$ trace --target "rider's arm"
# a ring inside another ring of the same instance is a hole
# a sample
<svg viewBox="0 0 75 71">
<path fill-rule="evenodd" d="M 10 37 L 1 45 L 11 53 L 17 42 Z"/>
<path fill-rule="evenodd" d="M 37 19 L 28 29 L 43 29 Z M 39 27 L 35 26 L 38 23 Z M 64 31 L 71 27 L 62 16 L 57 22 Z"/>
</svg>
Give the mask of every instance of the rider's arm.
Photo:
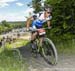
<svg viewBox="0 0 75 71">
<path fill-rule="evenodd" d="M 51 27 L 51 21 L 52 17 L 51 15 L 48 19 L 47 17 L 47 23 L 48 27 Z"/>
<path fill-rule="evenodd" d="M 48 28 L 49 27 L 51 27 L 51 21 L 47 21 Z"/>
<path fill-rule="evenodd" d="M 28 18 L 26 23 L 26 27 L 29 28 L 31 23 L 31 20 L 33 20 L 33 17 L 29 17 L 31 18 Z"/>
</svg>

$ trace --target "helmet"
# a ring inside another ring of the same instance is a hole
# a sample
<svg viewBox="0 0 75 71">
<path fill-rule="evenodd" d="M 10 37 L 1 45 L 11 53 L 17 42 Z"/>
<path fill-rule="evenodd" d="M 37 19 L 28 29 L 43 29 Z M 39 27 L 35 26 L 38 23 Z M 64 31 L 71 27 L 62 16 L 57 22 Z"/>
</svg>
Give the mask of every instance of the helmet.
<svg viewBox="0 0 75 71">
<path fill-rule="evenodd" d="M 45 5 L 44 10 L 50 12 L 52 12 L 52 6 L 50 5 Z"/>
</svg>

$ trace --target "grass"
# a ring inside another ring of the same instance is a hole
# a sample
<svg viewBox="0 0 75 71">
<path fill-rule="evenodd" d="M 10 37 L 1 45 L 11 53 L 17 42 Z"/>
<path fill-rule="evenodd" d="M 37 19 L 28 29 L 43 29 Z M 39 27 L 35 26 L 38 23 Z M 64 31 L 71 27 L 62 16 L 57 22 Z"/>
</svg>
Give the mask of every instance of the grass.
<svg viewBox="0 0 75 71">
<path fill-rule="evenodd" d="M 28 70 L 28 65 L 25 60 L 24 57 L 23 59 L 18 49 L 15 50 L 15 48 L 18 48 L 23 46 L 27 44 L 28 42 L 29 41 L 21 40 L 16 40 L 15 42 L 11 44 L 7 43 L 6 42 L 5 48 L 0 48 L 0 71 L 28 71 L 27 68 Z M 75 40 L 74 39 L 72 40 L 65 40 L 59 41 L 57 40 L 54 42 L 56 47 L 59 54 L 72 54 L 70 55 L 75 54 Z M 13 49 L 14 47 L 14 51 Z"/>
<path fill-rule="evenodd" d="M 28 68 L 27 62 L 26 64 L 25 59 L 23 59 L 21 55 L 15 50 L 5 50 L 1 53 L 0 54 L 0 71 L 27 71 L 27 66 Z"/>
<path fill-rule="evenodd" d="M 8 49 L 9 50 L 14 48 L 18 48 L 24 46 L 28 43 L 28 41 L 22 40 L 16 40 L 16 41 L 11 43 L 10 45 L 10 43 L 6 43 L 5 45 L 0 47 L 0 53 L 4 51 L 4 49 Z"/>
<path fill-rule="evenodd" d="M 58 42 L 58 40 L 55 44 L 59 54 L 61 53 L 62 54 L 66 54 L 70 55 L 75 54 L 75 39 L 70 39 L 72 40 L 63 40 Z"/>
<path fill-rule="evenodd" d="M 29 71 L 27 70 L 28 69 L 28 64 L 26 63 L 25 58 L 22 58 L 21 54 L 20 54 L 20 51 L 18 49 L 15 49 L 15 48 L 18 48 L 23 46 L 26 45 L 29 42 L 24 40 L 16 40 L 15 42 L 11 43 L 11 44 L 7 43 L 5 44 L 4 48 L 3 47 L 0 48 L 0 71 Z M 14 48 L 14 49 L 13 48 Z"/>
<path fill-rule="evenodd" d="M 10 44 L 8 43 L 6 43 L 5 47 L 9 49 L 10 47 L 10 49 L 13 48 L 18 48 L 24 46 L 28 43 L 28 41 L 22 40 L 16 40 L 16 41 Z"/>
</svg>

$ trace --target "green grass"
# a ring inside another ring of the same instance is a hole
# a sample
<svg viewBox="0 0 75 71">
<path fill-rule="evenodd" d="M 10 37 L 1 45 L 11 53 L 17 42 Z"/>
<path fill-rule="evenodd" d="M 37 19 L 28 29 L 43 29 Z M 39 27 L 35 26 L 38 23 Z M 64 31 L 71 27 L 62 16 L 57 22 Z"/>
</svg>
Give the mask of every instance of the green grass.
<svg viewBox="0 0 75 71">
<path fill-rule="evenodd" d="M 0 49 L 0 71 L 28 71 L 27 68 L 28 70 L 28 65 L 25 60 L 23 57 L 22 59 L 22 57 L 19 50 L 14 48 L 18 48 L 24 46 L 28 43 L 28 41 L 22 40 L 16 40 L 15 42 L 10 44 L 8 43 L 6 43 L 4 49 L 2 46 Z"/>
<path fill-rule="evenodd" d="M 70 39 L 72 40 L 63 40 L 59 42 L 58 41 L 55 43 L 57 50 L 59 54 L 70 54 L 68 55 L 72 54 L 70 55 L 75 54 L 75 39 Z"/>
<path fill-rule="evenodd" d="M 9 49 L 14 48 L 18 48 L 24 46 L 29 42 L 25 40 L 16 40 L 16 41 L 10 44 L 11 43 L 6 43 L 5 48 Z"/>
<path fill-rule="evenodd" d="M 0 41 L 2 39 L 1 35 L 0 37 Z"/>
<path fill-rule="evenodd" d="M 15 51 L 17 50 L 5 50 L 1 53 L 0 54 L 0 71 L 27 71 L 28 66 L 26 62 L 25 63 L 25 59 L 23 59 L 21 55 L 20 56 L 19 52 L 16 52 L 19 50 Z"/>
<path fill-rule="evenodd" d="M 16 40 L 16 41 L 11 43 L 10 45 L 10 43 L 6 43 L 5 45 L 0 47 L 0 53 L 4 51 L 4 49 L 8 49 L 9 50 L 15 48 L 19 48 L 26 45 L 28 42 L 29 41 L 21 40 Z"/>
</svg>

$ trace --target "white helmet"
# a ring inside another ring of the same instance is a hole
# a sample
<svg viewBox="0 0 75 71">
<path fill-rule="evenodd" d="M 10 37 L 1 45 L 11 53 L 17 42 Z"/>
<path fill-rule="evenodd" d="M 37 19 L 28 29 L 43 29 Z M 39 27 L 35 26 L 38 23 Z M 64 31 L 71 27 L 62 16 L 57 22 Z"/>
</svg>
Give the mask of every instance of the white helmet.
<svg viewBox="0 0 75 71">
<path fill-rule="evenodd" d="M 50 12 L 52 12 L 52 6 L 50 5 L 45 5 L 44 10 Z"/>
</svg>

